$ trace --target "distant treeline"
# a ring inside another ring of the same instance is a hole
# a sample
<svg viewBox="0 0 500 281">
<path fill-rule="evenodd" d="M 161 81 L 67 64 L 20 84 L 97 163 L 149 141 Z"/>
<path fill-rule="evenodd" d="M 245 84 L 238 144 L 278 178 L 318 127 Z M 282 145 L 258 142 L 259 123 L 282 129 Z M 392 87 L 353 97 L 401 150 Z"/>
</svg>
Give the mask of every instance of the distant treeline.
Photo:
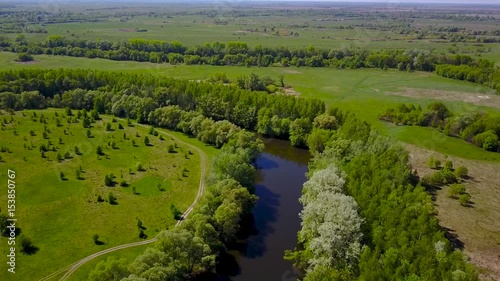
<svg viewBox="0 0 500 281">
<path fill-rule="evenodd" d="M 435 102 L 428 105 L 426 109 L 422 109 L 420 106 L 402 104 L 395 108 L 390 108 L 380 115 L 380 119 L 400 125 L 413 125 L 434 127 L 450 136 L 459 137 L 464 140 L 486 150 L 496 152 L 500 152 L 500 115 L 480 113 L 476 112 L 472 113 L 468 112 L 459 114 L 452 114 L 444 104 L 439 102 Z"/>
<path fill-rule="evenodd" d="M 467 280 L 471 281 L 478 280 L 477 274 L 459 250 L 453 250 L 440 227 L 435 216 L 435 210 L 431 199 L 414 175 L 408 161 L 409 156 L 402 146 L 372 130 L 369 125 L 357 119 L 354 115 L 333 110 L 335 119 L 339 121 L 337 129 L 329 132 L 331 136 L 322 153 L 317 153 L 309 165 L 308 180 L 304 185 L 303 193 L 300 200 L 304 206 L 300 216 L 302 221 L 295 250 L 286 252 L 285 258 L 294 261 L 295 265 L 305 273 L 304 281 L 328 280 Z"/>
<path fill-rule="evenodd" d="M 66 107 L 77 109 L 95 110 L 99 113 L 113 114 L 120 117 L 128 117 L 142 123 L 150 123 L 160 126 L 190 132 L 195 136 L 199 135 L 198 125 L 210 132 L 206 138 L 215 145 L 218 134 L 228 134 L 223 129 L 217 130 L 218 126 L 227 127 L 221 121 L 226 120 L 248 130 L 255 130 L 259 128 L 270 128 L 261 132 L 270 135 L 279 130 L 279 135 L 284 138 L 290 138 L 295 145 L 305 145 L 304 141 L 312 129 L 311 122 L 325 111 L 325 104 L 317 99 L 306 99 L 283 95 L 269 94 L 265 92 L 244 90 L 234 86 L 173 79 L 145 74 L 131 74 L 85 70 L 19 70 L 0 72 L 0 108 L 16 110 L 51 107 Z M 269 123 L 269 115 L 280 120 L 280 124 Z"/>
<path fill-rule="evenodd" d="M 286 66 L 331 67 L 343 69 L 373 68 L 390 69 L 398 69 L 402 71 L 436 71 L 437 74 L 456 79 L 462 77 L 452 74 L 447 76 L 443 73 L 450 73 L 467 71 L 465 78 L 471 72 L 471 79 L 461 79 L 483 84 L 497 90 L 500 94 L 500 70 L 494 67 L 494 63 L 483 59 L 475 60 L 471 56 L 458 54 L 452 55 L 440 54 L 428 51 L 406 50 L 384 50 L 378 51 L 355 49 L 325 49 L 312 47 L 302 48 L 274 47 L 265 47 L 258 45 L 252 48 L 243 42 L 230 42 L 226 43 L 216 42 L 189 47 L 175 41 L 171 42 L 158 40 L 132 39 L 127 41 L 115 42 L 104 40 L 91 41 L 87 40 L 70 39 L 57 35 L 48 36 L 44 42 L 30 43 L 20 34 L 14 43 L 8 42 L 0 43 L 4 50 L 20 53 L 58 55 L 116 60 L 127 60 L 143 62 L 197 65 L 226 65 L 249 66 Z M 481 74 L 481 79 L 476 78 L 476 72 L 489 73 L 485 76 Z M 449 66 L 459 66 L 460 70 L 456 70 Z M 447 71 L 442 70 L 447 67 Z"/>
</svg>

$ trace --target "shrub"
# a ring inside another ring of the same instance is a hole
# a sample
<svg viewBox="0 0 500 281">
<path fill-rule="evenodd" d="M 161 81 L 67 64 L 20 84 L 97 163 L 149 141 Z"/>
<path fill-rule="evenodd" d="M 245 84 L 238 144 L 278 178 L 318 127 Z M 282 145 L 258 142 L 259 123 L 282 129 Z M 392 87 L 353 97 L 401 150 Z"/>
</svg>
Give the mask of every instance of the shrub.
<svg viewBox="0 0 500 281">
<path fill-rule="evenodd" d="M 118 129 L 124 129 L 123 125 L 120 123 L 118 125 Z"/>
<path fill-rule="evenodd" d="M 29 254 L 27 255 L 33 254 L 36 250 L 37 249 L 34 245 L 31 239 L 27 237 L 23 234 L 22 233 L 19 237 L 20 247 L 20 251 L 25 254 Z"/>
<path fill-rule="evenodd" d="M 108 194 L 108 200 L 109 204 L 116 204 L 116 198 L 110 191 Z"/>
<path fill-rule="evenodd" d="M 100 243 L 99 239 L 99 235 L 98 234 L 94 234 L 93 236 L 93 240 L 96 245 L 98 245 Z"/>
<path fill-rule="evenodd" d="M 458 199 L 460 204 L 463 206 L 468 206 L 470 202 L 469 202 L 471 198 L 472 197 L 468 194 L 467 193 L 460 195 L 459 199 Z"/>
<path fill-rule="evenodd" d="M 439 169 L 441 165 L 441 161 L 437 159 L 435 159 L 434 164 L 435 169 Z"/>
<path fill-rule="evenodd" d="M 104 181 L 106 186 L 110 187 L 113 186 L 114 183 L 112 177 L 110 175 L 106 175 Z"/>
<path fill-rule="evenodd" d="M 15 60 L 19 62 L 25 62 L 32 61 L 34 60 L 33 56 L 27 53 L 23 52 L 24 53 L 19 53 L 16 59 Z"/>
<path fill-rule="evenodd" d="M 96 149 L 96 151 L 97 155 L 103 156 L 102 155 L 104 154 L 101 146 L 98 145 Z"/>
<path fill-rule="evenodd" d="M 170 205 L 170 209 L 174 219 L 176 220 L 180 220 L 182 214 L 176 207 L 173 203 Z"/>
<path fill-rule="evenodd" d="M 468 177 L 468 170 L 467 168 L 463 166 L 460 166 L 455 169 L 454 173 L 457 178 L 461 178 L 464 179 Z"/>
<path fill-rule="evenodd" d="M 170 153 L 174 153 L 176 151 L 174 145 L 173 144 L 169 144 L 168 147 L 168 152 Z"/>
<path fill-rule="evenodd" d="M 466 189 L 464 185 L 460 184 L 453 184 L 448 187 L 448 197 L 452 198 L 456 198 L 456 197 L 466 193 Z"/>
<path fill-rule="evenodd" d="M 142 163 L 138 162 L 136 165 L 136 170 L 139 171 L 145 171 L 144 167 L 143 167 Z"/>
</svg>

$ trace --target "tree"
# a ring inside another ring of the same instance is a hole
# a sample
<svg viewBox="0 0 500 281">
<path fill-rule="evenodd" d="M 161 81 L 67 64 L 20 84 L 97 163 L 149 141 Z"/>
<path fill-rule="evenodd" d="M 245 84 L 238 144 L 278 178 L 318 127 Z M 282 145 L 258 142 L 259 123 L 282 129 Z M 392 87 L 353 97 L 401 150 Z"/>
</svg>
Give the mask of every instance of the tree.
<svg viewBox="0 0 500 281">
<path fill-rule="evenodd" d="M 106 123 L 106 131 L 112 131 L 111 123 Z"/>
<path fill-rule="evenodd" d="M 180 220 L 181 218 L 182 213 L 178 210 L 176 206 L 172 203 L 170 206 L 170 209 L 174 219 L 176 220 Z"/>
<path fill-rule="evenodd" d="M 471 197 L 471 195 L 467 193 L 460 195 L 459 199 L 458 199 L 460 204 L 465 207 L 469 205 Z"/>
<path fill-rule="evenodd" d="M 91 126 L 91 120 L 87 117 L 86 116 L 83 120 L 82 125 L 83 123 L 83 128 L 90 128 Z"/>
<path fill-rule="evenodd" d="M 228 242 L 234 240 L 239 229 L 240 225 L 239 226 L 241 209 L 236 203 L 228 201 L 224 201 L 217 209 L 214 215 L 214 219 L 217 225 L 217 229 L 218 229 L 224 242 Z"/>
<path fill-rule="evenodd" d="M 149 136 L 145 136 L 144 140 L 144 144 L 147 146 L 150 146 L 150 141 L 148 137 Z"/>
<path fill-rule="evenodd" d="M 92 138 L 93 137 L 91 131 L 89 130 L 87 130 L 86 135 L 87 133 L 87 138 Z"/>
<path fill-rule="evenodd" d="M 435 163 L 434 157 L 431 155 L 428 160 L 428 167 L 432 169 L 435 169 L 436 168 Z"/>
<path fill-rule="evenodd" d="M 81 174 L 81 173 L 80 169 L 77 169 L 75 173 L 76 173 L 76 178 L 77 180 L 81 180 L 82 179 Z"/>
<path fill-rule="evenodd" d="M 73 116 L 72 110 L 68 107 L 66 107 L 65 110 L 65 114 L 68 116 Z"/>
<path fill-rule="evenodd" d="M 466 193 L 466 189 L 464 185 L 460 184 L 453 184 L 448 187 L 448 193 L 447 191 L 448 197 L 455 198 L 456 198 L 461 195 Z"/>
<path fill-rule="evenodd" d="M 446 162 L 445 160 L 444 169 L 451 170 L 453 169 L 453 165 L 452 161 L 448 160 Z"/>
<path fill-rule="evenodd" d="M 108 194 L 108 200 L 109 204 L 114 205 L 116 204 L 116 198 L 110 191 Z"/>
<path fill-rule="evenodd" d="M 81 155 L 81 154 L 80 150 L 78 146 L 75 146 L 74 149 L 75 154 L 77 155 Z"/>
<path fill-rule="evenodd" d="M 102 156 L 104 154 L 103 151 L 102 147 L 99 145 L 98 145 L 96 149 L 96 154 Z"/>
<path fill-rule="evenodd" d="M 136 170 L 139 171 L 145 171 L 144 167 L 143 167 L 142 163 L 138 162 L 137 164 L 136 162 Z"/>
<path fill-rule="evenodd" d="M 104 183 L 106 184 L 104 185 L 110 187 L 113 186 L 114 182 L 112 177 L 110 175 L 106 175 L 105 178 Z"/>
<path fill-rule="evenodd" d="M 60 174 L 60 178 L 61 180 L 65 180 L 65 176 L 63 172 L 61 170 Z"/>
<path fill-rule="evenodd" d="M 118 129 L 124 129 L 123 125 L 120 123 L 118 125 Z"/>
<path fill-rule="evenodd" d="M 467 168 L 463 166 L 460 166 L 455 169 L 454 173 L 457 178 L 466 179 L 468 176 L 468 170 Z"/>
<path fill-rule="evenodd" d="M 34 60 L 33 56 L 27 53 L 19 53 L 16 59 L 16 61 L 21 62 L 25 62 L 32 61 Z"/>
<path fill-rule="evenodd" d="M 99 239 L 99 235 L 98 234 L 94 234 L 93 236 L 93 240 L 96 245 L 99 245 L 100 243 Z"/>
</svg>

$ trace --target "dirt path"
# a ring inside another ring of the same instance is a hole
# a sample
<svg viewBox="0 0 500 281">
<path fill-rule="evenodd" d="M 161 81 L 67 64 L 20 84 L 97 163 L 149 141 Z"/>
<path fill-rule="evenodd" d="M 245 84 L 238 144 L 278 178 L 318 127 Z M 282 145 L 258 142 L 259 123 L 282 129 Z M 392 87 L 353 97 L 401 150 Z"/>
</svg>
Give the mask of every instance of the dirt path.
<svg viewBox="0 0 500 281">
<path fill-rule="evenodd" d="M 44 281 L 49 280 L 56 276 L 66 272 L 61 278 L 60 280 L 67 280 L 76 270 L 89 261 L 100 256 L 119 250 L 132 247 L 149 244 L 155 242 L 157 238 L 152 238 L 152 239 L 141 241 L 120 245 L 95 253 L 84 258 L 43 278 L 38 281 Z M 179 226 L 189 215 L 191 213 L 201 197 L 205 189 L 205 177 L 207 169 L 207 158 L 205 153 L 199 148 L 189 143 L 185 142 L 174 136 L 166 132 L 162 131 L 157 131 L 164 135 L 168 136 L 181 143 L 196 151 L 200 154 L 200 181 L 199 185 L 198 192 L 192 204 L 188 208 L 182 215 L 180 220 L 177 221 L 176 226 Z M 135 124 L 142 127 L 147 128 L 150 127 L 145 125 L 140 124 Z"/>
</svg>

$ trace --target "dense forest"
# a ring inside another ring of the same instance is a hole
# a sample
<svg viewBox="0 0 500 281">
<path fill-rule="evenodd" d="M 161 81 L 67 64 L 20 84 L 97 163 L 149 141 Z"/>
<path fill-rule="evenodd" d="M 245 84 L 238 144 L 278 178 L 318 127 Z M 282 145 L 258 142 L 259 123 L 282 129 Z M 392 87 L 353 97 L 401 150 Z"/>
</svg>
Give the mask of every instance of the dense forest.
<svg viewBox="0 0 500 281">
<path fill-rule="evenodd" d="M 19 53 L 57 55 L 93 58 L 101 58 L 113 60 L 127 60 L 144 62 L 197 65 L 228 65 L 265 67 L 270 66 L 289 66 L 328 67 L 353 69 L 364 68 L 397 69 L 403 71 L 434 71 L 439 75 L 450 78 L 468 81 L 485 85 L 494 89 L 500 94 L 500 71 L 492 62 L 482 59 L 477 60 L 468 55 L 462 55 L 458 54 L 450 55 L 429 51 L 407 50 L 387 50 L 377 51 L 352 48 L 344 49 L 324 49 L 311 46 L 306 48 L 270 47 L 265 47 L 258 45 L 252 48 L 243 42 L 215 42 L 192 46 L 186 46 L 176 41 L 170 42 L 158 40 L 132 39 L 127 41 L 115 42 L 104 40 L 90 41 L 92 40 L 70 39 L 63 36 L 55 35 L 48 36 L 44 41 L 36 43 L 28 42 L 23 35 L 18 35 L 12 43 L 4 41 L 0 44 L 3 50 Z"/>
<path fill-rule="evenodd" d="M 302 227 L 298 234 L 298 244 L 295 250 L 287 252 L 284 256 L 305 272 L 305 280 L 478 280 L 477 273 L 465 262 L 463 254 L 457 250 L 452 250 L 434 215 L 435 211 L 430 197 L 413 174 L 409 165 L 407 152 L 399 145 L 387 138 L 382 136 L 351 114 L 338 111 L 331 112 L 339 121 L 339 128 L 331 133 L 331 137 L 323 152 L 316 154 L 309 166 L 309 179 L 304 185 L 301 201 L 305 208 L 301 211 Z"/>
<path fill-rule="evenodd" d="M 430 103 L 425 110 L 420 106 L 402 104 L 395 108 L 389 108 L 379 116 L 379 119 L 401 125 L 411 125 L 435 127 L 449 136 L 458 137 L 477 146 L 489 151 L 500 152 L 500 115 L 496 114 L 489 114 L 477 112 L 475 113 L 468 113 L 454 114 L 443 104 L 439 102 Z"/>
</svg>

